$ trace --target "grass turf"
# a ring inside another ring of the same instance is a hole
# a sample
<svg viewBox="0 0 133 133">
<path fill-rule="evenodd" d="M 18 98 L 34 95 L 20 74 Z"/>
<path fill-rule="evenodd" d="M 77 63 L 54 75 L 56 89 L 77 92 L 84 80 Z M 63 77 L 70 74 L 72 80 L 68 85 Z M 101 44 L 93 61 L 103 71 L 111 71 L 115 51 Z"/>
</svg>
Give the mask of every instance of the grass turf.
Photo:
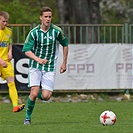
<svg viewBox="0 0 133 133">
<path fill-rule="evenodd" d="M 64 103 L 60 102 L 60 103 L 55 102 L 49 103 L 37 102 L 32 116 L 32 121 L 31 125 L 24 125 L 23 122 L 25 118 L 25 110 L 18 113 L 12 113 L 12 105 L 10 104 L 0 104 L 0 133 L 133 133 L 133 113 L 132 102 L 109 102 L 105 101 L 107 102 L 92 102 Z M 114 111 L 117 116 L 117 120 L 115 125 L 113 126 L 102 126 L 100 122 L 99 121 L 99 117 L 101 113 L 105 110 L 109 110 L 107 109 Z"/>
</svg>

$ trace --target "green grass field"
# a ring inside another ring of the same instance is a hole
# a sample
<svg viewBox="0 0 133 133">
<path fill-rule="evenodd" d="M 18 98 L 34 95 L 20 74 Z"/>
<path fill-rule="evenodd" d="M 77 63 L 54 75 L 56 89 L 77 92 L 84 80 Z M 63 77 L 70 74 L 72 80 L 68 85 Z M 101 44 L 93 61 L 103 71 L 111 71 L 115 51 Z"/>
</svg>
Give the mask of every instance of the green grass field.
<svg viewBox="0 0 133 133">
<path fill-rule="evenodd" d="M 37 102 L 32 117 L 32 124 L 30 125 L 24 125 L 23 122 L 25 118 L 25 110 L 21 112 L 17 113 L 12 113 L 12 108 L 11 104 L 0 104 L 0 133 L 133 133 L 133 113 L 132 102 L 128 102 L 124 101 L 120 102 L 114 102 L 110 101 L 110 102 L 105 101 L 103 102 L 79 102 L 75 103 L 69 102 L 70 103 L 57 102 L 45 103 L 41 102 Z M 99 117 L 102 112 L 108 109 L 109 109 L 113 111 L 117 116 L 117 121 L 115 125 L 113 126 L 102 126 L 100 122 L 99 121 Z"/>
</svg>

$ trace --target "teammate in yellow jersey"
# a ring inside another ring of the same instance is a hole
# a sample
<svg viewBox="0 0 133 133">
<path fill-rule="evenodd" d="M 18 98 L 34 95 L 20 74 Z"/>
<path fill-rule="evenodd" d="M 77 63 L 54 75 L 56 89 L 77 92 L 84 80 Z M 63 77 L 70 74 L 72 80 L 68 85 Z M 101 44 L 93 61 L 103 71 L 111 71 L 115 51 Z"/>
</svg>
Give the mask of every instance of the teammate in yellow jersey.
<svg viewBox="0 0 133 133">
<path fill-rule="evenodd" d="M 11 99 L 13 107 L 13 112 L 18 112 L 24 109 L 25 105 L 24 104 L 18 105 L 18 95 L 14 80 L 14 71 L 13 67 L 11 63 L 12 57 L 12 33 L 11 29 L 7 27 L 8 20 L 9 18 L 9 14 L 7 12 L 3 11 L 1 12 L 0 13 L 0 76 L 2 79 L 7 81 L 7 83 L 9 90 L 9 95 Z"/>
</svg>

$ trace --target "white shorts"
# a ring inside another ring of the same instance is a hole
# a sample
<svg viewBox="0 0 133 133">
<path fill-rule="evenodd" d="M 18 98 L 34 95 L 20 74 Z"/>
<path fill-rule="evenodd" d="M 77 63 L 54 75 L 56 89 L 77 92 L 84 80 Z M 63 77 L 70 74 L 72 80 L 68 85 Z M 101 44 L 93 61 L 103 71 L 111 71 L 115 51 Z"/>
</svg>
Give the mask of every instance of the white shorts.
<svg viewBox="0 0 133 133">
<path fill-rule="evenodd" d="M 29 71 L 29 78 L 28 76 L 29 82 L 29 87 L 36 86 L 40 86 L 41 84 L 41 88 L 46 90 L 53 91 L 54 87 L 55 72 L 56 71 L 52 72 L 47 72 L 43 70 L 41 70 L 34 68 L 30 68 Z"/>
</svg>

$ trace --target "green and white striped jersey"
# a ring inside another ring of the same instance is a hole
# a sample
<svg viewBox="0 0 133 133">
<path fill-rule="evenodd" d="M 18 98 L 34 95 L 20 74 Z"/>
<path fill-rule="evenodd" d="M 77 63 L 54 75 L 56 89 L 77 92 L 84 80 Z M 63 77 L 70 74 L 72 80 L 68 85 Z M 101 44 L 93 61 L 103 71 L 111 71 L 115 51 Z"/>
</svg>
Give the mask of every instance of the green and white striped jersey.
<svg viewBox="0 0 133 133">
<path fill-rule="evenodd" d="M 68 46 L 68 41 L 63 32 L 61 28 L 51 23 L 50 26 L 49 30 L 46 32 L 40 29 L 40 25 L 39 25 L 30 31 L 25 41 L 22 51 L 25 52 L 31 51 L 38 57 L 42 59 L 46 59 L 49 61 L 46 64 L 42 65 L 36 62 L 35 60 L 31 59 L 30 60 L 29 67 L 47 71 L 54 71 L 56 66 L 56 61 L 58 57 L 59 48 L 59 44 L 61 44 L 64 48 L 64 46 Z"/>
</svg>

